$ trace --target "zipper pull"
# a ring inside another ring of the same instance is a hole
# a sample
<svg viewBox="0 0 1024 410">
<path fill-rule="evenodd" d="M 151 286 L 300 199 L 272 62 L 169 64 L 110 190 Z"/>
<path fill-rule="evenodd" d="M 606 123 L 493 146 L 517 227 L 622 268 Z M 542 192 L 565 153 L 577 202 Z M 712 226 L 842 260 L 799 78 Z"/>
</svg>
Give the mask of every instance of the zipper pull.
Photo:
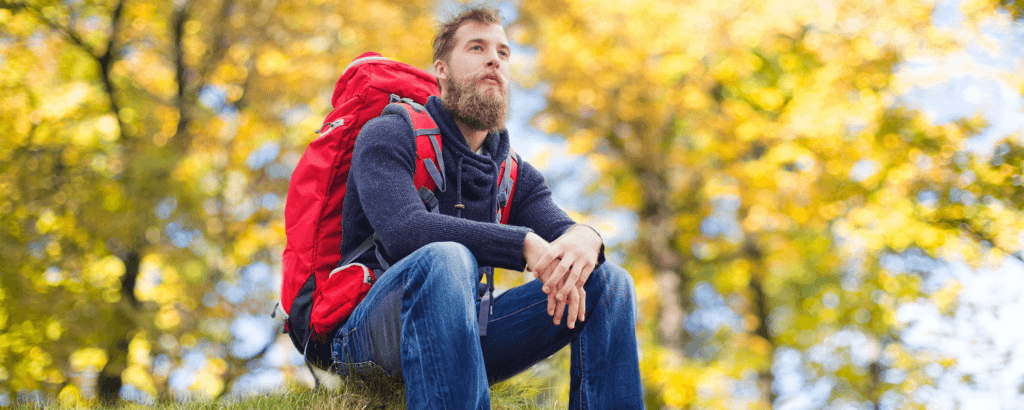
<svg viewBox="0 0 1024 410">
<path fill-rule="evenodd" d="M 315 132 L 322 135 L 328 133 L 332 130 L 344 124 L 344 118 L 340 118 L 336 120 L 326 124 Z M 329 128 L 325 131 L 323 131 L 323 127 L 329 125 Z"/>
</svg>

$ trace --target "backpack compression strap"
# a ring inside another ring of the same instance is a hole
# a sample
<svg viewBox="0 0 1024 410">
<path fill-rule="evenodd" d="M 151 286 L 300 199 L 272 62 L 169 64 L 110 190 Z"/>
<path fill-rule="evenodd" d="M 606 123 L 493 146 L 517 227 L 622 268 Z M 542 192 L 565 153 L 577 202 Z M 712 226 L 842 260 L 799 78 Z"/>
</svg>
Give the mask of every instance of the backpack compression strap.
<svg viewBox="0 0 1024 410">
<path fill-rule="evenodd" d="M 519 157 L 510 147 L 509 155 L 502 164 L 502 175 L 498 193 L 498 216 L 499 222 L 503 224 L 508 224 L 511 210 L 511 199 L 514 193 L 516 180 L 518 173 L 518 167 Z"/>
</svg>

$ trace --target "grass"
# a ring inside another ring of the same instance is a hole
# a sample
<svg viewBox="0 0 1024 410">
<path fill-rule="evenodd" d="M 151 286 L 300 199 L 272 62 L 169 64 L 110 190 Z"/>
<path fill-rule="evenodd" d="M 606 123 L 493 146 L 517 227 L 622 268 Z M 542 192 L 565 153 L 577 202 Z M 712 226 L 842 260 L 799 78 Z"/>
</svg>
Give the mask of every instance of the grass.
<svg viewBox="0 0 1024 410">
<path fill-rule="evenodd" d="M 138 410 L 286 410 L 311 410 L 360 409 L 388 410 L 405 408 L 405 397 L 403 385 L 393 379 L 375 377 L 368 380 L 350 380 L 344 383 L 339 391 L 317 390 L 300 387 L 294 388 L 285 392 L 223 399 L 219 401 L 197 401 L 160 403 L 153 405 L 145 405 L 133 403 L 123 403 L 111 408 L 88 402 L 75 405 L 66 405 L 53 402 L 35 403 L 18 403 L 12 407 L 17 410 L 40 409 L 71 410 L 83 409 Z M 498 410 L 519 410 L 549 408 L 553 407 L 539 407 L 533 402 L 537 392 L 526 384 L 512 380 L 491 386 L 491 408 Z"/>
</svg>

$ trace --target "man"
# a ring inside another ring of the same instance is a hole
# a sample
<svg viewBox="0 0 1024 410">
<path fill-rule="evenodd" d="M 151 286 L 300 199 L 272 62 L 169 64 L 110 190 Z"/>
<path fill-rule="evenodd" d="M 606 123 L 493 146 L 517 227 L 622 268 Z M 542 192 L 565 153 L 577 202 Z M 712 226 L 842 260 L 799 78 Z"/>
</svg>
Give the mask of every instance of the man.
<svg viewBox="0 0 1024 410">
<path fill-rule="evenodd" d="M 490 408 L 488 383 L 509 378 L 572 343 L 570 408 L 642 408 L 642 401 L 635 330 L 636 306 L 634 285 L 628 273 L 604 259 L 602 238 L 591 228 L 576 224 L 554 203 L 540 173 L 526 162 L 520 163 L 508 226 L 495 223 L 500 165 L 510 150 L 504 123 L 508 107 L 510 48 L 496 11 L 473 8 L 440 28 L 434 43 L 434 67 L 442 98 L 431 97 L 425 107 L 441 129 L 446 186 L 436 189 L 440 213 L 428 213 L 412 182 L 416 158 L 415 137 L 409 123 L 397 115 L 385 115 L 366 123 L 356 141 L 344 211 L 342 253 L 347 255 L 374 233 L 380 238 L 376 251 L 391 266 L 381 274 L 367 296 L 337 331 L 330 348 L 336 369 L 378 369 L 405 380 L 408 408 Z M 478 286 L 482 271 L 493 267 L 531 271 L 538 279 L 504 293 L 489 308 L 479 313 Z M 367 252 L 356 260 L 374 269 L 381 269 L 374 252 Z"/>
</svg>

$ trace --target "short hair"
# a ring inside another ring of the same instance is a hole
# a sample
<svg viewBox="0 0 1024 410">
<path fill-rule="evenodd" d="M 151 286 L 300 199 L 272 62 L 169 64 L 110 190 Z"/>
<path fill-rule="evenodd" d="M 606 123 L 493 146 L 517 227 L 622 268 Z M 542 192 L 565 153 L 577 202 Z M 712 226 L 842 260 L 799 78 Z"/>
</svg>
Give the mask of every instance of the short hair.
<svg viewBox="0 0 1024 410">
<path fill-rule="evenodd" d="M 478 6 L 464 11 L 452 19 L 440 26 L 433 42 L 433 61 L 441 60 L 448 63 L 455 45 L 455 33 L 461 26 L 468 22 L 474 22 L 488 24 L 501 24 L 500 16 L 497 10 L 486 6 Z"/>
</svg>

